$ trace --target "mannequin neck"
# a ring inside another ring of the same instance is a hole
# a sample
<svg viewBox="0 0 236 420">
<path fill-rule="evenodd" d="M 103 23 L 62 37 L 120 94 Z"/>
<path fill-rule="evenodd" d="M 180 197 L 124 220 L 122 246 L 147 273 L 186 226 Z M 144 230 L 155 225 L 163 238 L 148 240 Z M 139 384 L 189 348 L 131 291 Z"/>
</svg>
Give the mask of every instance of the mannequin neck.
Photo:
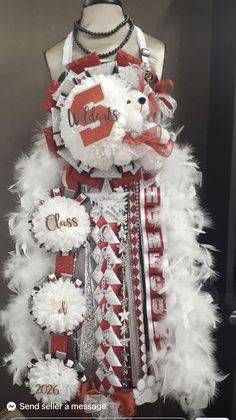
<svg viewBox="0 0 236 420">
<path fill-rule="evenodd" d="M 94 4 L 99 4 L 103 3 L 110 4 L 116 4 L 120 6 L 121 8 L 123 7 L 122 4 L 122 0 L 84 0 L 83 3 L 83 8 L 90 6 Z"/>
<path fill-rule="evenodd" d="M 86 28 L 93 31 L 107 31 L 113 28 L 119 24 L 124 18 L 123 10 L 119 5 L 106 3 L 108 4 L 101 3 L 103 4 L 94 4 L 87 7 L 83 9 L 82 16 L 82 25 Z"/>
</svg>

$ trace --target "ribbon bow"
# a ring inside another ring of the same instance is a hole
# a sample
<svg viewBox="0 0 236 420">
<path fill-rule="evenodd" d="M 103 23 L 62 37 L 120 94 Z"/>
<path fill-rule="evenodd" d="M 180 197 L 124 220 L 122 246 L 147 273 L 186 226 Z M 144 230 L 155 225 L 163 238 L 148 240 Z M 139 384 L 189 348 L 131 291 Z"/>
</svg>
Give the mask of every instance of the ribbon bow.
<svg viewBox="0 0 236 420">
<path fill-rule="evenodd" d="M 63 185 L 76 191 L 78 187 L 78 183 L 85 184 L 96 189 L 101 190 L 103 186 L 104 182 L 104 178 L 97 178 L 91 177 L 89 173 L 85 172 L 80 173 L 75 170 L 72 166 L 66 165 L 64 169 L 63 180 Z M 142 177 L 146 180 L 150 179 L 154 176 L 151 172 L 142 174 L 141 170 L 138 170 L 135 175 L 130 172 L 124 173 L 121 178 L 114 178 L 110 180 L 110 185 L 112 189 L 134 182 L 141 181 Z"/>
<path fill-rule="evenodd" d="M 107 407 L 105 409 L 100 411 L 99 417 L 105 419 L 124 417 L 133 417 L 136 413 L 136 406 L 134 397 L 132 389 L 122 389 L 114 387 L 114 393 L 108 396 L 102 392 L 97 389 L 92 381 L 86 381 L 85 383 L 81 383 L 81 386 L 78 392 L 78 396 L 81 404 L 103 404 Z M 98 416 L 98 412 L 94 412 L 95 415 Z"/>
<path fill-rule="evenodd" d="M 166 143 L 162 144 L 161 141 L 161 137 L 162 131 L 160 126 L 156 125 L 144 131 L 140 134 L 136 135 L 132 135 L 132 133 L 128 132 L 125 135 L 123 142 L 126 143 L 133 145 L 145 144 L 149 146 L 155 150 L 158 154 L 164 157 L 168 157 L 171 153 L 173 148 L 173 142 L 174 141 L 170 140 Z"/>
</svg>

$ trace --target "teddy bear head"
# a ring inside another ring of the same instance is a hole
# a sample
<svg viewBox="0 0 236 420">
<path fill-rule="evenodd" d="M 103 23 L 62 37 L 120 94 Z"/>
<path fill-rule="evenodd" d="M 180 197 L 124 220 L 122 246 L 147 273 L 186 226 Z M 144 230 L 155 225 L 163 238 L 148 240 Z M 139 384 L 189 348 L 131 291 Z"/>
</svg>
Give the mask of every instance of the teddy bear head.
<svg viewBox="0 0 236 420">
<path fill-rule="evenodd" d="M 127 131 L 136 131 L 141 130 L 144 125 L 145 120 L 148 116 L 150 112 L 149 103 L 147 96 L 143 93 L 135 89 L 131 89 L 127 91 L 127 96 L 126 105 L 127 103 L 126 112 L 126 127 Z"/>
</svg>

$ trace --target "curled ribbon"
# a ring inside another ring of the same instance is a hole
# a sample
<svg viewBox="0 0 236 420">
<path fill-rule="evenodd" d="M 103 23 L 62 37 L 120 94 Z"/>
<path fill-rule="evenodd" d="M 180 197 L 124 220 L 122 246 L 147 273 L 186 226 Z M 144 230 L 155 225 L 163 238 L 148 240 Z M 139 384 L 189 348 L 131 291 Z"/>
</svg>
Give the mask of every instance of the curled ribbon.
<svg viewBox="0 0 236 420">
<path fill-rule="evenodd" d="M 163 79 L 159 81 L 153 86 L 153 91 L 159 94 L 171 94 L 174 88 L 174 82 L 170 79 Z"/>
<path fill-rule="evenodd" d="M 170 140 L 166 143 L 162 144 L 161 141 L 161 133 L 162 135 L 161 127 L 157 125 L 157 126 L 152 127 L 144 131 L 140 134 L 136 136 L 132 136 L 131 132 L 127 132 L 123 140 L 124 143 L 133 144 L 131 145 L 145 144 L 149 146 L 155 150 L 158 154 L 162 156 L 167 157 L 171 154 L 173 147 L 173 142 L 174 141 Z"/>
<path fill-rule="evenodd" d="M 111 396 L 112 401 L 119 404 L 119 413 L 123 416 L 131 417 L 135 415 L 136 415 L 136 406 L 134 397 L 132 389 L 121 389 L 119 388 L 115 390 L 115 391 Z"/>
<path fill-rule="evenodd" d="M 131 417 L 136 415 L 136 406 L 134 397 L 133 390 L 128 388 L 122 389 L 114 387 L 114 393 L 107 397 L 102 392 L 97 389 L 92 381 L 86 381 L 85 383 L 81 383 L 81 386 L 78 392 L 78 397 L 81 404 L 88 402 L 88 397 L 94 398 L 103 396 L 106 398 L 107 404 L 111 404 L 112 401 L 115 407 L 117 405 L 119 410 L 119 414 L 125 417 Z"/>
</svg>

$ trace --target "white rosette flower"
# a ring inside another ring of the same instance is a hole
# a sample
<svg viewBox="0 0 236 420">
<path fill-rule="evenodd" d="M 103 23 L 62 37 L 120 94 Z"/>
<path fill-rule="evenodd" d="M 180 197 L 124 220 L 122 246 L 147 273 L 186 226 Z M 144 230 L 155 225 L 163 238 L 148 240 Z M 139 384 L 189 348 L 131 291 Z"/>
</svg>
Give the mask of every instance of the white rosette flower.
<svg viewBox="0 0 236 420">
<path fill-rule="evenodd" d="M 68 279 L 64 280 L 61 278 L 54 282 L 50 281 L 43 284 L 43 286 L 32 296 L 32 306 L 31 313 L 39 326 L 49 332 L 58 333 L 72 332 L 83 320 L 83 316 L 86 310 L 86 300 L 82 290 Z"/>
<path fill-rule="evenodd" d="M 29 369 L 28 378 L 28 384 L 31 394 L 33 394 L 38 401 L 42 400 L 42 403 L 57 403 L 62 404 L 71 401 L 76 395 L 79 385 L 79 381 L 77 375 L 77 371 L 74 369 L 66 366 L 62 360 L 50 358 L 48 361 L 43 359 L 38 361 Z"/>
<path fill-rule="evenodd" d="M 41 204 L 32 218 L 32 231 L 35 239 L 49 251 L 56 253 L 59 252 L 67 253 L 80 247 L 85 242 L 90 231 L 90 224 L 88 215 L 84 207 L 75 200 L 65 197 L 57 196 L 46 200 L 42 205 Z"/>
</svg>

